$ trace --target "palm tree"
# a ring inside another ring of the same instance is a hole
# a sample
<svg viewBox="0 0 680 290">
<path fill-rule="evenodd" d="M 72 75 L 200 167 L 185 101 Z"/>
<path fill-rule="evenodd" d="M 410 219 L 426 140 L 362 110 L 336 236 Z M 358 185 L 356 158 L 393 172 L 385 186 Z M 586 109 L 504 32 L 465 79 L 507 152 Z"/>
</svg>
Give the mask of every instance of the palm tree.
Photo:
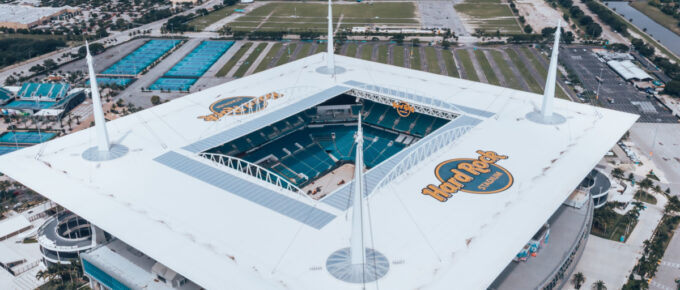
<svg viewBox="0 0 680 290">
<path fill-rule="evenodd" d="M 577 290 L 580 289 L 585 280 L 585 277 L 582 272 L 575 273 L 572 279 L 572 283 Z"/>
<path fill-rule="evenodd" d="M 607 288 L 602 280 L 599 280 L 592 284 L 592 289 L 595 290 L 606 290 Z"/>
</svg>

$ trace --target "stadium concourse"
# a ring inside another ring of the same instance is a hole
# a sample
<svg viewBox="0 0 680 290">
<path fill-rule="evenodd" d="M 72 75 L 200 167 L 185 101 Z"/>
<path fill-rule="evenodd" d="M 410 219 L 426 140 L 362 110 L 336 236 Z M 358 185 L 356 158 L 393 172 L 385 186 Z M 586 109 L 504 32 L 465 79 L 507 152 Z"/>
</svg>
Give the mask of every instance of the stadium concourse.
<svg viewBox="0 0 680 290">
<path fill-rule="evenodd" d="M 58 203 L 106 233 L 99 246 L 80 255 L 86 273 L 95 285 L 115 289 L 141 288 L 218 289 L 446 289 L 484 289 L 490 285 L 561 206 L 606 153 L 637 119 L 635 115 L 554 99 L 554 119 L 534 119 L 543 104 L 541 95 L 336 55 L 334 70 L 327 68 L 328 53 L 320 53 L 211 88 L 106 123 L 0 157 L 0 171 Z M 300 189 L 344 164 L 354 164 L 355 134 L 359 112 L 363 129 L 363 170 L 356 171 L 363 181 L 356 186 L 350 178 L 322 196 Z M 359 227 L 366 248 L 363 269 L 341 264 Z M 102 127 L 111 141 L 110 151 L 91 152 L 101 146 Z M 353 281 L 353 269 L 370 276 Z M 356 222 L 356 213 L 365 211 L 367 217 Z M 360 189 L 365 196 L 352 194 Z"/>
</svg>

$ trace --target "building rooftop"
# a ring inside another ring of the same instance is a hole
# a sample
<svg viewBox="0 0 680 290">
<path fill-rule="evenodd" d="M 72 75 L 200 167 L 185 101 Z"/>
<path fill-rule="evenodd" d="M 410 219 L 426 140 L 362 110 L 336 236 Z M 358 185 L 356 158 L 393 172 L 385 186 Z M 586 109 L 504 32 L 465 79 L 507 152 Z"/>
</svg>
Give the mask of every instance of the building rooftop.
<svg viewBox="0 0 680 290">
<path fill-rule="evenodd" d="M 517 253 L 571 193 L 595 165 L 636 120 L 636 115 L 555 99 L 555 111 L 567 119 L 560 125 L 540 125 L 524 117 L 541 106 L 541 95 L 336 55 L 336 64 L 347 71 L 333 77 L 316 71 L 326 63 L 324 52 L 186 96 L 107 123 L 110 140 L 130 150 L 118 159 L 94 163 L 83 158 L 83 152 L 97 144 L 93 127 L 45 143 L 0 156 L 0 171 L 74 212 L 133 247 L 207 289 L 220 288 L 227 284 L 239 289 L 359 289 L 363 286 L 339 281 L 325 270 L 326 260 L 335 251 L 349 246 L 351 220 L 348 215 L 349 191 L 342 187 L 318 201 L 280 188 L 240 172 L 216 165 L 197 154 L 205 150 L 311 107 L 332 96 L 353 90 L 384 96 L 413 105 L 433 108 L 457 116 L 449 123 L 384 162 L 392 164 L 387 168 L 374 167 L 366 173 L 370 222 L 371 247 L 384 254 L 391 263 L 387 276 L 365 287 L 389 289 L 446 289 L 455 284 L 462 289 L 487 288 Z M 491 151 L 507 159 L 495 158 L 494 168 L 504 173 L 465 184 L 493 194 L 456 193 L 440 201 L 422 192 L 441 183 L 436 174 L 447 174 L 454 159 L 472 160 Z M 223 116 L 217 121 L 211 121 L 210 105 L 225 98 L 240 96 L 260 96 L 273 92 L 284 95 L 254 114 Z M 417 155 L 421 158 L 405 167 L 401 162 Z M 391 168 L 407 168 L 402 172 L 394 172 Z"/>
<path fill-rule="evenodd" d="M 634 79 L 641 80 L 648 80 L 653 78 L 650 75 L 640 68 L 630 60 L 621 60 L 623 61 L 615 60 L 611 60 L 607 62 L 608 65 L 626 80 Z"/>
</svg>

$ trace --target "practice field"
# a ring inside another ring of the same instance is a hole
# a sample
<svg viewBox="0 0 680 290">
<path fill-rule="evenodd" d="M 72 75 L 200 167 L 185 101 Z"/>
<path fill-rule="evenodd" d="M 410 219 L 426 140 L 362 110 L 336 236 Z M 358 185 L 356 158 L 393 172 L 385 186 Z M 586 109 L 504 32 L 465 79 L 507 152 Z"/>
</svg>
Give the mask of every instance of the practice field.
<svg viewBox="0 0 680 290">
<path fill-rule="evenodd" d="M 246 5 L 237 5 L 233 6 L 226 6 L 217 10 L 211 12 L 205 15 L 195 18 L 188 22 L 189 25 L 193 27 L 195 31 L 201 31 L 212 24 L 234 13 L 236 9 L 243 9 Z"/>
<path fill-rule="evenodd" d="M 490 32 L 494 32 L 498 30 L 503 33 L 521 33 L 522 29 L 516 19 L 507 3 L 503 3 L 499 0 L 486 0 L 476 1 L 468 0 L 463 3 L 457 4 L 455 6 L 456 11 L 459 12 L 462 19 L 471 29 L 481 29 Z"/>
<path fill-rule="evenodd" d="M 306 31 L 310 30 L 323 31 L 327 30 L 327 5 L 323 2 L 318 3 L 269 3 L 257 8 L 228 25 L 235 31 L 248 31 L 257 30 L 270 31 L 291 30 Z M 416 15 L 416 8 L 413 2 L 392 2 L 390 3 L 357 3 L 333 4 L 333 10 L 334 24 L 340 23 L 341 28 L 372 25 L 407 26 L 420 27 L 419 20 Z"/>
</svg>

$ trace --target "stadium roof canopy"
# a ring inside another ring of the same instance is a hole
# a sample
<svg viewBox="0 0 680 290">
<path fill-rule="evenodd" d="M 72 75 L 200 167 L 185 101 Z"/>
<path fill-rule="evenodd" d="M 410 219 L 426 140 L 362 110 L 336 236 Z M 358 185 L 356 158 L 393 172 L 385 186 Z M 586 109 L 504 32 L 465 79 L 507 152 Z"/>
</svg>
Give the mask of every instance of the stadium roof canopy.
<svg viewBox="0 0 680 290">
<path fill-rule="evenodd" d="M 285 191 L 244 174 L 214 165 L 197 153 L 315 105 L 335 95 L 354 90 L 384 95 L 415 105 L 428 105 L 457 114 L 458 118 L 405 149 L 422 147 L 439 134 L 447 138 L 439 151 L 423 155 L 411 168 L 369 194 L 371 248 L 378 250 L 390 260 L 390 270 L 377 284 L 383 289 L 451 289 L 478 289 L 487 287 L 638 117 L 634 115 L 561 100 L 555 101 L 555 111 L 567 119 L 561 125 L 542 125 L 524 117 L 541 106 L 541 95 L 336 55 L 336 64 L 347 70 L 333 77 L 315 71 L 324 64 L 325 53 L 321 53 L 198 92 L 107 123 L 111 140 L 128 148 L 130 152 L 120 158 L 102 162 L 85 161 L 82 152 L 96 145 L 94 130 L 88 129 L 0 157 L 0 171 L 74 212 L 203 287 L 216 290 L 227 285 L 235 289 L 358 289 L 363 286 L 339 281 L 325 270 L 327 258 L 338 249 L 349 247 L 350 221 L 347 208 L 332 202 L 339 191 L 317 201 Z M 445 203 L 421 192 L 428 186 L 441 184 L 434 172 L 441 162 L 458 158 L 479 158 L 478 149 L 509 157 L 495 163 L 508 171 L 492 178 L 505 179 L 507 186 L 492 194 L 455 193 Z M 206 121 L 198 117 L 210 115 L 209 106 L 219 99 L 236 96 L 259 96 L 272 92 L 283 93 L 283 97 L 271 101 L 265 109 L 248 115 L 224 116 L 218 121 Z M 443 135 L 445 130 L 454 130 L 466 126 L 461 134 Z M 400 153 L 384 162 L 395 162 L 408 157 Z"/>
</svg>

